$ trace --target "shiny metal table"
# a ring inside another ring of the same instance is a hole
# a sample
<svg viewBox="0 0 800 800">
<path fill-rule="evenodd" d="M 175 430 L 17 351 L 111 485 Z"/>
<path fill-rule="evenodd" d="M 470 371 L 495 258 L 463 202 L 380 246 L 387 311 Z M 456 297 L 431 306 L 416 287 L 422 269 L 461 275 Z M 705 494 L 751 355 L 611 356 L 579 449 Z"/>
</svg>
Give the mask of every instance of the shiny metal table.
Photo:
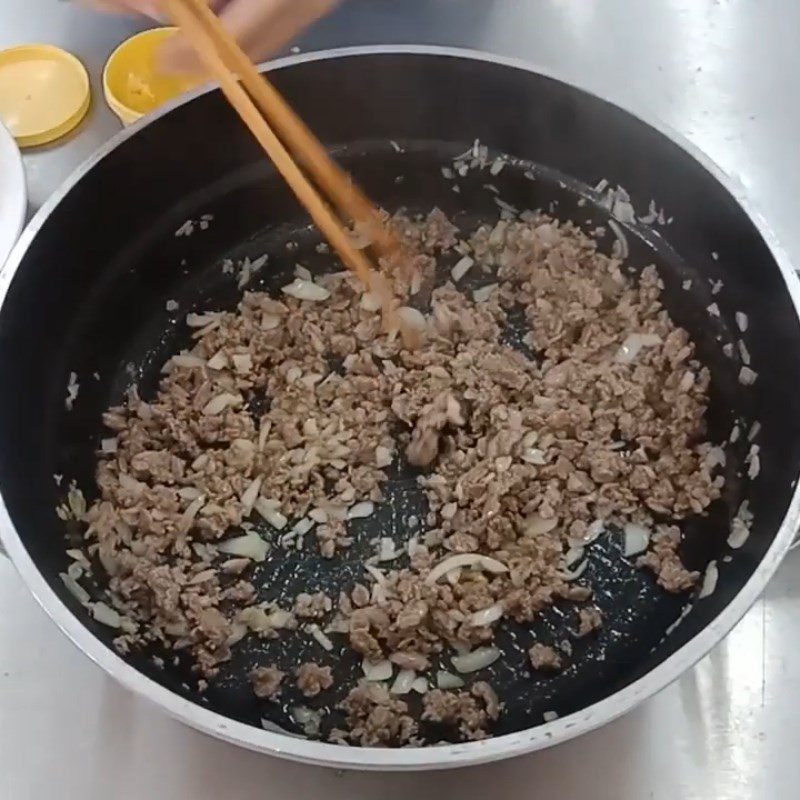
<svg viewBox="0 0 800 800">
<path fill-rule="evenodd" d="M 505 763 L 460 772 L 425 775 L 341 774 L 285 763 L 232 748 L 186 729 L 118 688 L 59 635 L 28 595 L 9 563 L 0 563 L 0 799 L 37 800 L 42 797 L 183 800 L 318 797 L 334 800 L 360 798 L 513 798 L 540 795 L 571 800 L 696 800 L 763 797 L 800 798 L 800 764 L 794 743 L 800 738 L 800 669 L 792 656 L 800 641 L 797 617 L 800 606 L 800 555 L 791 553 L 764 595 L 726 641 L 689 674 L 635 712 L 601 730 L 553 750 Z M 800 184 L 800 152 L 796 145 L 800 90 L 800 6 L 783 0 L 350 0 L 337 15 L 320 25 L 299 44 L 303 49 L 369 43 L 433 43 L 471 47 L 529 60 L 633 109 L 647 109 L 690 138 L 747 187 L 794 261 L 800 266 L 800 230 L 795 221 Z M 66 143 L 26 156 L 31 203 L 36 208 L 76 165 L 119 127 L 102 102 L 97 79 L 107 53 L 138 26 L 136 22 L 102 17 L 54 0 L 0 0 L 0 48 L 25 41 L 46 41 L 65 46 L 82 58 L 93 75 L 96 103 L 87 121 Z"/>
</svg>

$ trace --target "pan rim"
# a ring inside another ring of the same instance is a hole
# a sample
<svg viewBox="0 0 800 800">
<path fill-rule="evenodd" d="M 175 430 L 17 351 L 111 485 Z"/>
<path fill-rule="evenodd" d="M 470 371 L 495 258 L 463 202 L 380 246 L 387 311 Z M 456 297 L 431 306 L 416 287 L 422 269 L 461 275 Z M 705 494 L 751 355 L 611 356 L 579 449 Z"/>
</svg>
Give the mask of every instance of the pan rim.
<svg viewBox="0 0 800 800">
<path fill-rule="evenodd" d="M 305 763 L 328 767 L 404 771 L 454 768 L 490 762 L 525 754 L 567 741 L 618 718 L 677 679 L 723 639 L 757 599 L 785 555 L 800 524 L 800 482 L 796 484 L 786 515 L 771 545 L 749 580 L 718 616 L 679 649 L 639 679 L 610 696 L 568 716 L 529 729 L 476 742 L 430 748 L 385 749 L 375 748 L 353 748 L 284 736 L 235 721 L 184 698 L 142 674 L 93 634 L 54 592 L 29 555 L 12 522 L 4 500 L 0 494 L 0 540 L 34 598 L 68 638 L 117 682 L 192 728 L 247 749 Z M 271 71 L 306 63 L 347 57 L 385 55 L 421 55 L 479 61 L 540 75 L 579 90 L 614 107 L 661 134 L 701 165 L 734 199 L 755 226 L 779 268 L 796 313 L 800 320 L 800 282 L 774 233 L 741 184 L 730 177 L 696 145 L 644 110 L 633 110 L 568 77 L 526 61 L 471 49 L 424 45 L 377 45 L 340 48 L 288 56 L 262 66 Z M 36 234 L 63 199 L 90 170 L 126 140 L 181 105 L 215 88 L 209 85 L 189 93 L 114 136 L 77 168 L 47 201 L 30 222 L 0 272 L 0 314 L 6 302 L 9 286 Z"/>
</svg>

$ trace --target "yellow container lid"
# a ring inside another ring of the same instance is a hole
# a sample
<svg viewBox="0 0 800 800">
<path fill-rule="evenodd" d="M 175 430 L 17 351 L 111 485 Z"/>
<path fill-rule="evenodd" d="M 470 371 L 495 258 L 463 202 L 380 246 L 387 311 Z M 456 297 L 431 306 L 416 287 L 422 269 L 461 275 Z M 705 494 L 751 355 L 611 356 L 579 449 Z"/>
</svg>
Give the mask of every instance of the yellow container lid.
<svg viewBox="0 0 800 800">
<path fill-rule="evenodd" d="M 103 87 L 106 100 L 109 106 L 125 125 L 130 124 L 174 98 L 198 86 L 202 79 L 197 77 L 165 74 L 157 68 L 158 49 L 178 30 L 173 27 L 163 27 L 142 32 L 123 42 L 109 57 L 103 72 Z"/>
<path fill-rule="evenodd" d="M 84 67 L 76 57 L 65 51 L 51 45 L 41 44 L 28 44 L 0 51 L 0 118 L 21 147 L 42 145 L 59 139 L 74 129 L 84 118 L 90 106 L 91 94 L 88 75 Z"/>
</svg>

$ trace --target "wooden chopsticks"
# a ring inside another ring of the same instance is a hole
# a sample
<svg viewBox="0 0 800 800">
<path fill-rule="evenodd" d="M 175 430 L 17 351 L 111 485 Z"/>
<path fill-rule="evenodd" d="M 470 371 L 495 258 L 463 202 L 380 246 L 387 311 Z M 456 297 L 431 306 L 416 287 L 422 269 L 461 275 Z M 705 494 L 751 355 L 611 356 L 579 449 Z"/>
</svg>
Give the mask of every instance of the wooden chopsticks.
<svg viewBox="0 0 800 800">
<path fill-rule="evenodd" d="M 378 254 L 388 256 L 395 248 L 394 239 L 381 221 L 377 210 L 352 182 L 348 175 L 331 160 L 324 148 L 277 91 L 255 67 L 203 0 L 164 0 L 167 10 L 183 32 L 205 66 L 218 81 L 226 97 L 272 160 L 276 167 L 346 266 L 355 272 L 367 288 L 376 288 L 373 271 L 366 256 L 354 247 L 341 222 L 293 158 L 293 154 L 339 212 L 364 228 Z"/>
</svg>

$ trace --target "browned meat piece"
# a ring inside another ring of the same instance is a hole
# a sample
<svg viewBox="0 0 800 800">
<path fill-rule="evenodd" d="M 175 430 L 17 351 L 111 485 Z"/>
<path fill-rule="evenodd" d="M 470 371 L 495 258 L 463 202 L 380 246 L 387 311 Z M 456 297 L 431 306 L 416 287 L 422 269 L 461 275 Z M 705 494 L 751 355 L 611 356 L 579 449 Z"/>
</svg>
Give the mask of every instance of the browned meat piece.
<svg viewBox="0 0 800 800">
<path fill-rule="evenodd" d="M 532 646 L 529 651 L 530 662 L 534 669 L 555 671 L 561 669 L 562 665 L 562 661 L 560 656 L 552 647 L 537 643 Z"/>
<path fill-rule="evenodd" d="M 465 740 L 479 740 L 487 737 L 489 721 L 498 719 L 500 706 L 496 693 L 486 682 L 479 682 L 474 685 L 470 691 L 447 692 L 440 690 L 433 690 L 424 695 L 422 719 L 455 726 Z"/>
<path fill-rule="evenodd" d="M 651 539 L 651 549 L 637 560 L 637 566 L 650 568 L 656 575 L 659 585 L 670 592 L 677 593 L 687 591 L 694 586 L 699 578 L 699 573 L 695 571 L 689 571 L 683 565 L 677 552 L 681 537 L 679 529 L 674 526 L 661 526 Z"/>
<path fill-rule="evenodd" d="M 416 743 L 417 724 L 409 714 L 407 703 L 389 694 L 388 690 L 380 684 L 363 682 L 351 691 L 340 706 L 347 713 L 348 731 L 333 731 L 331 738 L 370 747 L 379 746 L 399 746 Z"/>
<path fill-rule="evenodd" d="M 298 594 L 295 601 L 294 612 L 295 616 L 302 619 L 320 619 L 332 610 L 332 601 L 324 592 L 318 592 L 314 594 L 302 593 Z"/>
<path fill-rule="evenodd" d="M 599 609 L 595 607 L 583 608 L 578 609 L 579 626 L 575 636 L 583 637 L 603 626 L 603 616 Z"/>
<path fill-rule="evenodd" d="M 305 697 L 315 697 L 322 691 L 326 690 L 331 687 L 333 683 L 333 679 L 330 666 L 320 666 L 313 662 L 308 662 L 300 666 L 296 672 L 297 686 Z"/>
<path fill-rule="evenodd" d="M 273 666 L 271 667 L 258 667 L 252 670 L 250 674 L 250 679 L 255 695 L 260 698 L 272 699 L 277 695 L 280 690 L 280 686 L 285 676 L 285 673 Z"/>
</svg>

